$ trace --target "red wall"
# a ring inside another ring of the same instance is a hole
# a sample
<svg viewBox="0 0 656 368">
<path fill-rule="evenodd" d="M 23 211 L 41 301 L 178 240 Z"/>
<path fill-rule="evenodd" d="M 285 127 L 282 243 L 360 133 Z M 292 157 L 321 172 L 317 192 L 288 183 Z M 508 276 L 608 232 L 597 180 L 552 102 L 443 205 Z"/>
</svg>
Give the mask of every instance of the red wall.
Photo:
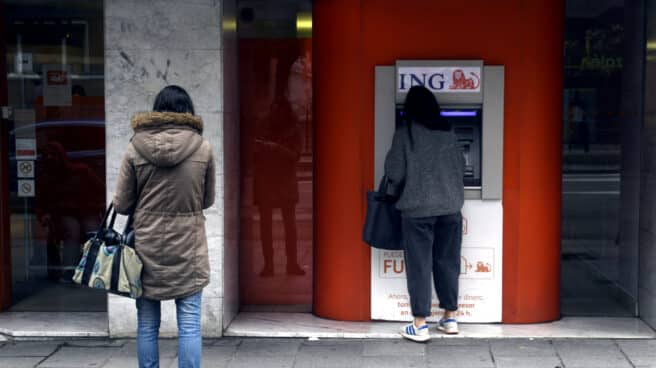
<svg viewBox="0 0 656 368">
<path fill-rule="evenodd" d="M 315 171 L 315 313 L 324 317 L 345 320 L 368 320 L 370 316 L 370 251 L 360 240 L 365 210 L 365 195 L 373 180 L 374 108 L 374 66 L 393 65 L 397 59 L 481 59 L 488 65 L 505 65 L 506 74 L 503 193 L 504 219 L 503 322 L 508 323 L 527 323 L 559 319 L 560 202 L 562 51 L 564 19 L 563 1 L 477 0 L 455 1 L 415 0 L 316 0 L 314 4 L 314 66 L 316 132 Z"/>
</svg>

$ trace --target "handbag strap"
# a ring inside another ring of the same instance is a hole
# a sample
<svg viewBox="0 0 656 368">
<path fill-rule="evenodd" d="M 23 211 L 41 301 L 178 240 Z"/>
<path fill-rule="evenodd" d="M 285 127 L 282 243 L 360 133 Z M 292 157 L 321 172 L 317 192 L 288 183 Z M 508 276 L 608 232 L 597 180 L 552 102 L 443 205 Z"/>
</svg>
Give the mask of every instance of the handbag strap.
<svg viewBox="0 0 656 368">
<path fill-rule="evenodd" d="M 386 195 L 389 184 L 389 179 L 387 175 L 384 175 L 381 180 L 377 191 L 379 194 Z"/>
<path fill-rule="evenodd" d="M 114 211 L 114 207 L 113 203 L 110 203 L 104 215 L 98 230 L 96 233 L 95 238 L 97 238 L 107 229 L 108 221 L 111 216 L 110 224 L 113 225 L 116 216 L 116 212 Z"/>
<path fill-rule="evenodd" d="M 113 210 L 112 211 L 111 219 L 107 227 L 109 229 L 113 229 L 114 225 L 117 215 L 117 213 L 115 209 L 111 206 Z"/>
<path fill-rule="evenodd" d="M 134 221 L 134 217 L 133 214 L 130 214 L 127 219 L 124 227 L 123 234 L 124 235 L 126 235 L 132 227 Z"/>
</svg>

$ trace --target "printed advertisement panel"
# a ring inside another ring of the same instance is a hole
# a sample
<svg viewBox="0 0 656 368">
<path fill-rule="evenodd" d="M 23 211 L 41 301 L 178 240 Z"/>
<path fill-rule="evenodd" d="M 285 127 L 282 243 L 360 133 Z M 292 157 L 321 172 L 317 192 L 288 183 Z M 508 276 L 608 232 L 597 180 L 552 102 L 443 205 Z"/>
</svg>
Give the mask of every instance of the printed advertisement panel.
<svg viewBox="0 0 656 368">
<path fill-rule="evenodd" d="M 503 213 L 501 201 L 466 200 L 463 209 L 463 239 L 461 257 L 461 271 L 459 289 L 459 304 L 458 317 L 461 322 L 500 322 L 502 314 L 502 217 Z M 372 250 L 372 304 L 371 317 L 376 320 L 408 321 L 412 319 L 406 282 L 403 251 L 394 251 Z M 436 321 L 441 314 L 437 297 L 433 289 L 433 315 L 428 321 Z"/>
</svg>

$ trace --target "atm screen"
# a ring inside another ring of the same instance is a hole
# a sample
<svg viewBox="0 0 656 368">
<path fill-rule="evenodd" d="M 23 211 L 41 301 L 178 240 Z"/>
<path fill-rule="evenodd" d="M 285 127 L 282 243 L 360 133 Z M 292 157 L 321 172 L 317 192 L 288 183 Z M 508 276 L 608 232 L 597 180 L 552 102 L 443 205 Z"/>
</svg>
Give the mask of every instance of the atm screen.
<svg viewBox="0 0 656 368">
<path fill-rule="evenodd" d="M 463 181 L 466 187 L 481 187 L 481 133 L 482 111 L 480 108 L 467 109 L 468 108 L 443 108 L 440 114 L 451 123 L 454 131 L 462 148 L 466 163 Z M 403 108 L 399 105 L 396 109 L 396 127 L 403 123 Z"/>
</svg>

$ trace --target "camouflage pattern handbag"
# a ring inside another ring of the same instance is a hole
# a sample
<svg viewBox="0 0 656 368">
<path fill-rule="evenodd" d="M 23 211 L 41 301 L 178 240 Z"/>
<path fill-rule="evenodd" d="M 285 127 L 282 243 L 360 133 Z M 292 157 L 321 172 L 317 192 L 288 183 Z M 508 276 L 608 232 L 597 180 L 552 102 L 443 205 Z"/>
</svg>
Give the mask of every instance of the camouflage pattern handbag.
<svg viewBox="0 0 656 368">
<path fill-rule="evenodd" d="M 142 295 L 141 274 L 143 266 L 134 248 L 134 233 L 131 228 L 132 218 L 128 219 L 125 230 L 120 234 L 113 229 L 114 223 L 117 215 L 112 206 L 110 205 L 98 231 L 94 233 L 85 244 L 83 250 L 83 255 L 75 271 L 73 278 L 75 283 L 97 289 L 103 289 L 111 293 L 136 299 Z M 107 223 L 111 215 L 111 221 Z"/>
</svg>

